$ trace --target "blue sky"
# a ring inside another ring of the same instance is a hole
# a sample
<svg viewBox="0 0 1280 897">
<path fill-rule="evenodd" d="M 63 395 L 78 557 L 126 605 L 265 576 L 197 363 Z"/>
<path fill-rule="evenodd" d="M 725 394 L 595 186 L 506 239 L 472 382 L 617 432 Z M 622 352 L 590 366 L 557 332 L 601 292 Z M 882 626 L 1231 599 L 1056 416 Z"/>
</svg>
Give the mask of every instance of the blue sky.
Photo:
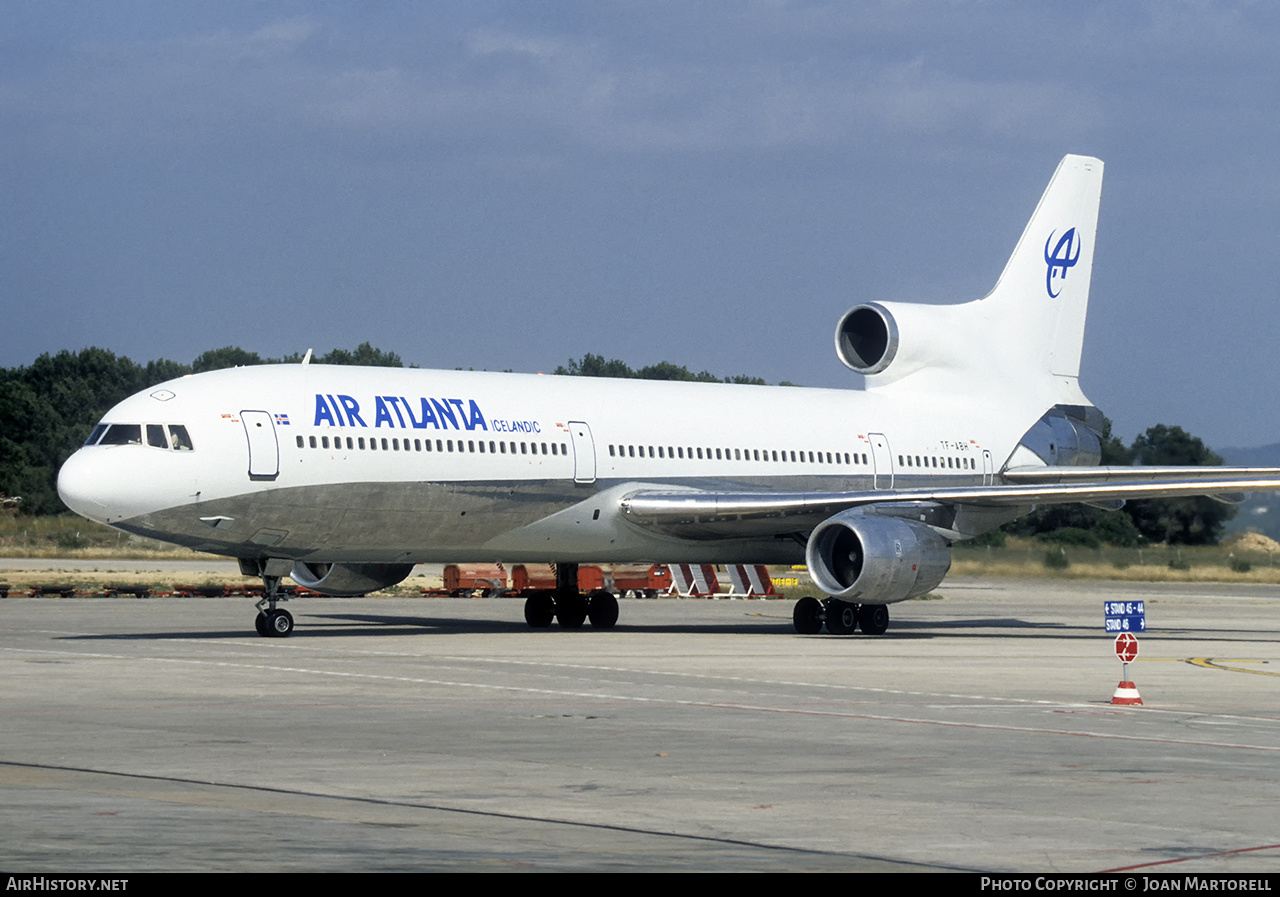
<svg viewBox="0 0 1280 897">
<path fill-rule="evenodd" d="M 98 345 L 143 362 L 234 344 L 269 356 L 370 342 L 422 367 L 547 370 L 587 353 L 821 386 L 855 385 L 831 347 L 836 319 L 855 302 L 887 298 L 951 303 L 981 296 L 992 286 L 1060 157 L 1070 152 L 1100 156 L 1107 166 L 1081 384 L 1127 439 L 1154 423 L 1181 424 L 1216 447 L 1280 442 L 1280 296 L 1276 287 L 1280 240 L 1280 4 L 1211 2 L 513 3 L 0 2 L 0 299 L 4 322 L 0 366 L 27 364 L 40 353 Z"/>
</svg>

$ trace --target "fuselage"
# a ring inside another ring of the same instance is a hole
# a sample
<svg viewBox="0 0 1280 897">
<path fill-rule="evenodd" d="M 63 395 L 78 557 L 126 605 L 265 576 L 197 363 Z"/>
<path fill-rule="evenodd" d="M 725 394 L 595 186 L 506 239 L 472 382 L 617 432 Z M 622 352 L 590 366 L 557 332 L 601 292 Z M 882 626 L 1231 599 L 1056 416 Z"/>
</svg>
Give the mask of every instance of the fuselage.
<svg viewBox="0 0 1280 897">
<path fill-rule="evenodd" d="M 641 487 L 794 492 L 897 490 L 916 485 L 988 484 L 1044 407 L 1010 407 L 978 394 L 888 395 L 865 391 L 310 365 L 275 365 L 197 374 L 162 384 L 117 404 L 59 474 L 59 494 L 77 513 L 131 532 L 229 556 L 343 562 L 582 561 L 609 562 L 794 562 L 803 556 L 803 541 L 775 537 L 690 544 L 632 526 L 618 512 L 619 499 Z"/>
</svg>

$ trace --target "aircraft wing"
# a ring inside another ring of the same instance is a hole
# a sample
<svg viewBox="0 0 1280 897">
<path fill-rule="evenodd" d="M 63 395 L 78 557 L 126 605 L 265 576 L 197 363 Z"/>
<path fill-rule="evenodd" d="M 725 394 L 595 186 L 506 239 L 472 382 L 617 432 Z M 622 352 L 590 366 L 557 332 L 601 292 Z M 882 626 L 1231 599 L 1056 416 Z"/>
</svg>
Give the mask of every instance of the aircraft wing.
<svg viewBox="0 0 1280 897">
<path fill-rule="evenodd" d="M 993 508 L 1072 503 L 1104 503 L 1135 499 L 1206 496 L 1231 503 L 1240 502 L 1249 491 L 1280 491 L 1280 468 L 1170 467 L 1040 467 L 1011 469 L 1001 475 L 1007 482 L 995 485 L 926 487 L 850 492 L 724 492 L 699 490 L 677 491 L 640 489 L 623 497 L 620 504 L 624 518 L 640 526 L 683 538 L 717 539 L 791 533 L 807 530 L 834 514 L 857 506 L 929 503 Z"/>
</svg>

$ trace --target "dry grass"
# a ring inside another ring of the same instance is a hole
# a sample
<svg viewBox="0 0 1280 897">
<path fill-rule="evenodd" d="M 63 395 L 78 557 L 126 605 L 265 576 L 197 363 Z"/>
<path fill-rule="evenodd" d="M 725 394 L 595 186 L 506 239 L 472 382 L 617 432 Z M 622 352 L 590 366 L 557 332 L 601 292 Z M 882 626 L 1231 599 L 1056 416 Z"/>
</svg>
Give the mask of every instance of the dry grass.
<svg viewBox="0 0 1280 897">
<path fill-rule="evenodd" d="M 11 597 L 19 597 L 41 586 L 68 586 L 85 596 L 103 594 L 111 586 L 146 586 L 155 594 L 171 593 L 180 586 L 223 586 L 231 590 L 262 586 L 259 579 L 234 573 L 203 572 L 196 574 L 163 570 L 113 570 L 109 562 L 90 569 L 74 571 L 25 570 L 19 569 L 0 571 L 0 582 L 7 583 Z M 396 586 L 376 593 L 375 597 L 406 597 L 419 595 L 422 589 L 439 589 L 442 584 L 439 576 L 415 575 Z"/>
<path fill-rule="evenodd" d="M 1026 578 L 1099 579 L 1127 581 L 1180 582 L 1280 583 L 1280 551 L 1234 550 L 1226 546 L 1182 547 L 1158 545 L 1127 549 L 1108 547 L 1097 549 L 1065 547 L 1062 551 L 1068 565 L 1055 569 L 1046 563 L 1046 556 L 1057 548 L 1035 540 L 1009 539 L 1005 548 L 960 548 L 953 551 L 952 573 L 967 576 Z"/>
<path fill-rule="evenodd" d="M 0 557 L 17 558 L 137 559 L 197 559 L 208 555 L 153 540 L 138 538 L 71 514 L 48 517 L 30 517 L 18 516 L 0 517 Z"/>
</svg>

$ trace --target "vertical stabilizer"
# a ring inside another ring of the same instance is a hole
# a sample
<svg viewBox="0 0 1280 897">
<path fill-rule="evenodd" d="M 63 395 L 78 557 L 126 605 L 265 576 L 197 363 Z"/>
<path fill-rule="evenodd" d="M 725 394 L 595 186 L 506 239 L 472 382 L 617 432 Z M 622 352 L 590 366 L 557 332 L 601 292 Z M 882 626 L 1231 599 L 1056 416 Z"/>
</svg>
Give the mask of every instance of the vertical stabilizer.
<svg viewBox="0 0 1280 897">
<path fill-rule="evenodd" d="M 1078 377 L 1089 293 L 1103 172 L 1103 161 L 1092 157 L 1068 155 L 1061 161 L 993 291 L 982 302 L 992 304 L 987 313 L 1008 339 L 1032 343 L 1054 376 Z"/>
<path fill-rule="evenodd" d="M 866 389 L 929 395 L 951 395 L 966 391 L 1000 396 L 1004 404 L 1015 402 L 1038 415 L 1053 405 L 1087 406 L 1078 382 L 1104 165 L 1096 158 L 1069 154 L 1060 162 L 993 290 L 983 298 L 958 304 L 929 305 L 896 301 L 870 302 L 855 306 L 840 319 L 836 329 L 836 352 L 845 365 L 866 377 Z"/>
</svg>

